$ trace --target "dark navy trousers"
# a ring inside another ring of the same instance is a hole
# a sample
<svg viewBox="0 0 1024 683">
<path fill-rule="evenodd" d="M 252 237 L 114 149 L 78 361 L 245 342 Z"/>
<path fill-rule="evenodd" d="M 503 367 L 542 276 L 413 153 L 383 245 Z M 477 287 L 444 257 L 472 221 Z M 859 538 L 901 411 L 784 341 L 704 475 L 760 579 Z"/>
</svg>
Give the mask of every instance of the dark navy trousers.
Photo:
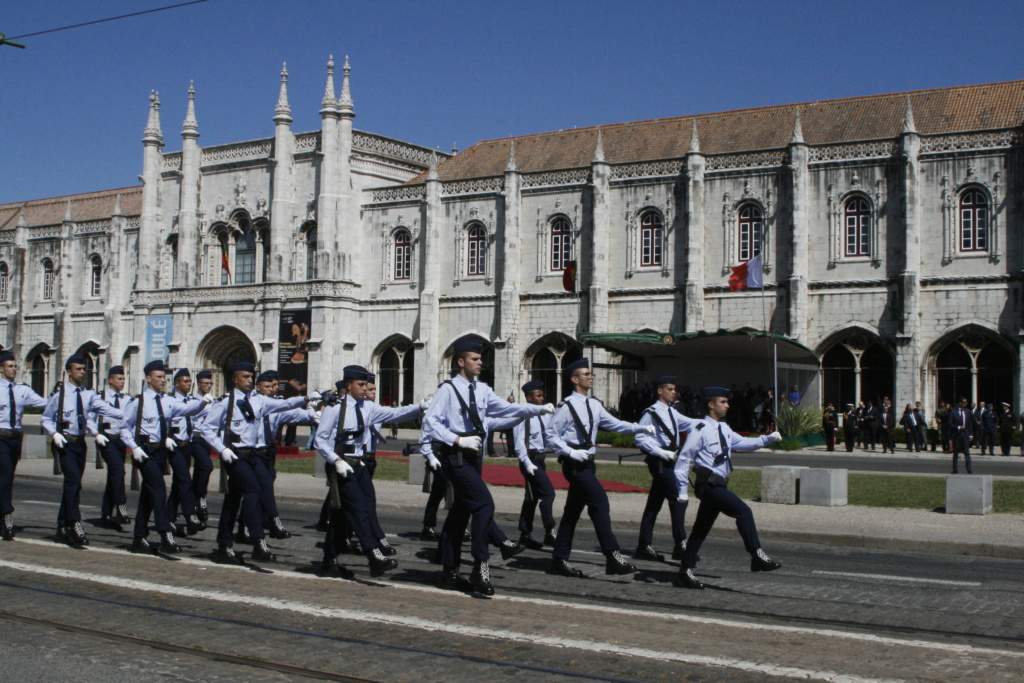
<svg viewBox="0 0 1024 683">
<path fill-rule="evenodd" d="M 221 467 L 226 467 L 228 479 L 228 490 L 224 497 L 218 528 L 217 541 L 219 546 L 231 548 L 233 544 L 233 528 L 238 515 L 239 503 L 241 507 L 241 516 L 254 541 L 264 538 L 260 497 L 261 491 L 261 476 L 266 476 L 266 470 L 262 465 L 260 456 L 252 453 L 246 454 L 236 453 L 238 459 L 230 465 L 221 462 Z"/>
<path fill-rule="evenodd" d="M 701 500 L 681 564 L 686 567 L 695 567 L 700 547 L 713 526 L 719 514 L 724 514 L 736 520 L 736 525 L 748 553 L 753 554 L 760 546 L 752 511 L 742 500 L 724 486 L 718 485 L 706 485 L 701 492 Z"/>
<path fill-rule="evenodd" d="M 655 523 L 664 503 L 668 501 L 672 530 L 673 542 L 676 547 L 686 540 L 685 523 L 685 514 L 688 504 L 677 500 L 679 493 L 679 483 L 675 475 L 673 464 L 652 456 L 647 456 L 646 461 L 652 480 L 646 504 L 641 519 L 638 543 L 641 546 L 653 544 L 653 536 Z"/>
<path fill-rule="evenodd" d="M 179 444 L 174 451 L 169 453 L 169 462 L 172 473 L 172 484 L 170 494 L 167 501 L 167 508 L 171 521 L 176 520 L 179 506 L 183 516 L 187 519 L 195 513 L 196 502 L 190 469 L 191 449 L 191 443 Z"/>
<path fill-rule="evenodd" d="M 190 451 L 193 463 L 192 479 L 193 485 L 193 495 L 196 500 L 207 496 L 209 482 L 213 469 L 213 463 L 211 457 L 210 445 L 201 438 L 193 437 Z"/>
<path fill-rule="evenodd" d="M 466 528 L 471 523 L 471 556 L 478 562 L 486 562 L 489 558 L 488 542 L 499 544 L 507 539 L 494 522 L 495 507 L 490 493 L 482 477 L 482 460 L 480 454 L 469 456 L 463 454 L 463 464 L 458 465 L 458 456 L 454 450 L 435 444 L 435 453 L 441 453 L 440 461 L 444 472 L 454 490 L 454 501 L 442 528 L 440 544 L 442 567 L 446 570 L 457 569 L 461 562 L 461 549 Z"/>
<path fill-rule="evenodd" d="M 345 477 L 337 476 L 337 484 L 341 505 L 340 509 L 331 509 L 328 519 L 328 527 L 324 543 L 324 556 L 332 558 L 337 556 L 339 550 L 346 544 L 350 530 L 355 533 L 365 552 L 378 548 L 378 539 L 373 536 L 370 529 L 370 502 L 365 493 L 364 479 L 368 479 L 369 475 L 364 466 L 355 466 L 352 473 Z M 333 463 L 325 463 L 325 471 L 328 477 L 334 476 L 333 472 L 335 467 Z"/>
<path fill-rule="evenodd" d="M 106 483 L 101 504 L 101 514 L 104 518 L 109 517 L 115 513 L 118 506 L 127 504 L 127 496 L 125 487 L 126 457 L 126 448 L 120 438 L 107 436 L 108 440 L 107 446 L 100 447 L 100 454 L 106 466 Z"/>
<path fill-rule="evenodd" d="M 76 443 L 67 443 L 66 448 L 58 449 L 59 461 L 64 477 L 61 504 L 59 508 L 57 522 L 58 526 L 64 526 L 81 521 L 80 504 L 80 497 L 87 453 L 87 445 L 83 440 Z"/>
<path fill-rule="evenodd" d="M 424 511 L 423 524 L 424 527 L 434 528 L 437 524 L 437 516 L 440 505 L 447 493 L 449 484 L 447 477 L 442 469 L 433 471 L 431 483 L 431 488 L 426 506 Z"/>
<path fill-rule="evenodd" d="M 562 463 L 563 473 L 569 483 L 568 493 L 553 552 L 553 558 L 567 560 L 570 555 L 575 528 L 585 507 L 593 523 L 601 549 L 606 554 L 620 549 L 611 526 L 609 501 L 606 493 L 596 476 L 596 466 L 592 460 L 582 464 L 565 456 Z"/>
<path fill-rule="evenodd" d="M 0 437 L 0 516 L 14 513 L 13 498 L 13 484 L 16 468 L 21 456 L 22 446 L 22 438 Z"/>
<path fill-rule="evenodd" d="M 141 479 L 141 490 L 134 525 L 133 538 L 146 538 L 149 533 L 149 520 L 152 515 L 158 534 L 173 531 L 166 502 L 166 489 L 163 472 L 168 456 L 168 452 L 164 447 L 147 449 L 148 459 L 138 467 Z"/>
<path fill-rule="evenodd" d="M 545 459 L 540 457 L 530 459 L 537 468 L 533 476 L 528 475 L 524 466 L 521 461 L 519 467 L 525 481 L 526 493 L 525 493 L 518 524 L 519 531 L 523 534 L 530 534 L 533 530 L 533 524 L 537 508 L 540 507 L 542 522 L 546 532 L 556 527 L 553 515 L 553 505 L 555 497 L 555 492 L 546 471 Z"/>
</svg>

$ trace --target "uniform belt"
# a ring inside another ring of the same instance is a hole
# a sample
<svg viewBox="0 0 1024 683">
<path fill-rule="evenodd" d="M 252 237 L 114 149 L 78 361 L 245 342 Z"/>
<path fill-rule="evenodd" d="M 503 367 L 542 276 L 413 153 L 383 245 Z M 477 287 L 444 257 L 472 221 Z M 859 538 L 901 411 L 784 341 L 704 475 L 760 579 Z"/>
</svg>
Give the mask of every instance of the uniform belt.
<svg viewBox="0 0 1024 683">
<path fill-rule="evenodd" d="M 184 439 L 186 440 L 179 439 L 172 437 L 175 443 L 181 446 L 187 445 L 191 443 L 191 439 Z"/>
<path fill-rule="evenodd" d="M 84 440 L 84 436 L 82 435 L 62 434 L 63 438 L 69 443 L 82 443 Z"/>
<path fill-rule="evenodd" d="M 338 456 L 348 464 L 353 467 L 362 466 L 364 463 L 362 458 L 356 456 L 344 455 Z"/>
<path fill-rule="evenodd" d="M 343 444 L 339 447 L 336 443 L 335 450 L 336 454 L 343 457 L 347 455 L 355 454 L 355 444 Z M 340 447 L 341 451 L 338 452 Z"/>
<path fill-rule="evenodd" d="M 14 439 L 18 438 L 22 438 L 24 432 L 14 430 L 0 429 L 0 437 Z"/>
<path fill-rule="evenodd" d="M 461 433 L 456 432 L 457 436 L 462 437 L 467 437 L 474 436 L 478 437 L 482 439 L 486 438 L 486 433 L 478 430 L 470 431 L 469 432 Z"/>
<path fill-rule="evenodd" d="M 148 453 L 163 451 L 167 451 L 166 445 L 162 442 L 157 443 L 140 443 L 139 446 Z"/>
<path fill-rule="evenodd" d="M 363 461 L 368 463 L 372 462 L 376 462 L 376 452 L 366 452 L 363 457 Z"/>
<path fill-rule="evenodd" d="M 538 460 L 543 461 L 548 453 L 549 451 L 532 450 L 528 450 L 528 455 L 531 460 Z"/>
<path fill-rule="evenodd" d="M 265 454 L 266 448 L 246 447 L 244 448 L 233 448 L 234 452 L 241 455 L 250 456 L 260 456 Z"/>
</svg>

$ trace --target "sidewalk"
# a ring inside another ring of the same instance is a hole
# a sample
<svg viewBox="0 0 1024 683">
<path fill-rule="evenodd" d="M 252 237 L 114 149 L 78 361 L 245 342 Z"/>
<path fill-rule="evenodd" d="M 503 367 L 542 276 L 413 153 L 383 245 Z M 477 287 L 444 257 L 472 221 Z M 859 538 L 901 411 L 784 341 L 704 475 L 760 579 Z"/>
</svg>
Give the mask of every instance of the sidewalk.
<svg viewBox="0 0 1024 683">
<path fill-rule="evenodd" d="M 824 507 L 770 504 L 747 501 L 753 510 L 760 535 L 769 547 L 772 541 L 808 542 L 849 547 L 1024 559 L 1024 514 L 948 515 L 927 510 L 859 507 Z M 276 490 L 279 499 L 320 507 L 326 493 L 325 481 L 306 474 L 278 474 Z M 376 485 L 378 506 L 411 511 L 422 510 L 427 498 L 418 485 L 380 480 Z M 613 521 L 618 529 L 637 530 L 647 495 L 631 493 L 609 493 Z M 502 526 L 512 531 L 522 503 L 523 493 L 519 487 L 493 486 L 491 490 Z M 58 480 L 52 474 L 52 462 L 48 459 L 21 460 L 17 473 L 17 478 Z M 104 473 L 93 469 L 91 459 L 84 477 L 84 489 L 98 493 L 104 485 Z M 669 544 L 667 506 L 660 515 L 657 539 L 663 549 Z M 711 533 L 716 536 L 736 537 L 736 532 L 731 520 L 721 518 Z M 631 548 L 634 541 L 630 532 L 619 533 L 624 548 Z M 556 517 L 564 503 L 565 492 L 558 491 L 556 502 Z M 692 500 L 687 523 L 691 525 L 698 501 Z M 14 500 L 17 505 L 17 481 Z M 311 520 L 317 514 L 310 510 Z"/>
</svg>

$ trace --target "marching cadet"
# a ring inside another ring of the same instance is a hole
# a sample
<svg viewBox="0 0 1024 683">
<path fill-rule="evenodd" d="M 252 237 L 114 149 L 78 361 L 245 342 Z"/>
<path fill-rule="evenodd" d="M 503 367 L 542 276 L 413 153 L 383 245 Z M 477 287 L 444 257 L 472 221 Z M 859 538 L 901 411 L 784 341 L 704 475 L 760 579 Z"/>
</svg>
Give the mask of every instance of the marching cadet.
<svg viewBox="0 0 1024 683">
<path fill-rule="evenodd" d="M 319 420 L 322 416 L 323 409 L 328 405 L 344 397 L 347 393 L 344 380 L 338 380 L 335 384 L 336 389 L 333 395 L 328 390 L 323 397 L 325 399 L 317 406 L 318 416 L 316 423 L 318 429 Z M 316 531 L 323 532 L 327 532 L 331 508 L 331 492 L 329 490 L 323 502 L 319 518 L 315 527 Z M 323 469 L 326 462 L 321 456 L 321 460 L 313 466 Z M 315 429 L 313 435 L 313 447 L 315 451 Z"/>
<path fill-rule="evenodd" d="M 782 440 L 781 435 L 776 431 L 768 435 L 744 438 L 734 433 L 725 421 L 729 406 L 729 388 L 722 386 L 709 386 L 702 389 L 707 415 L 689 434 L 675 466 L 675 471 L 681 491 L 685 491 L 692 465 L 695 474 L 694 491 L 700 503 L 686 551 L 683 555 L 679 578 L 681 585 L 691 589 L 703 589 L 704 585 L 695 577 L 692 570 L 697 565 L 699 549 L 721 512 L 734 519 L 745 547 L 751 556 L 751 572 L 772 571 L 781 567 L 781 563 L 773 560 L 765 554 L 758 539 L 754 518 L 749 506 L 727 488 L 732 466 L 731 451 L 752 451 Z"/>
<path fill-rule="evenodd" d="M 637 446 L 645 453 L 645 462 L 652 477 L 647 502 L 641 519 L 636 558 L 661 562 L 665 559 L 652 545 L 655 522 L 664 502 L 668 501 L 673 537 L 673 559 L 680 560 L 686 548 L 685 513 L 687 508 L 688 494 L 685 487 L 680 488 L 673 467 L 681 449 L 684 436 L 697 421 L 683 415 L 672 407 L 678 397 L 675 376 L 663 375 L 654 379 L 651 384 L 656 389 L 657 401 L 645 410 L 640 417 L 639 424 L 645 426 L 654 426 L 656 430 L 654 436 L 643 432 L 637 434 L 635 438 Z"/>
<path fill-rule="evenodd" d="M 419 443 L 421 456 L 427 461 L 427 466 L 432 472 L 428 501 L 425 506 L 422 529 L 419 536 L 420 541 L 439 542 L 441 537 L 436 530 L 438 511 L 441 503 L 446 497 L 449 487 L 449 482 L 442 469 L 439 460 L 433 455 L 432 441 L 421 436 Z M 440 561 L 440 547 L 437 557 Z"/>
<path fill-rule="evenodd" d="M 186 523 L 184 530 L 186 536 L 192 536 L 206 529 L 206 524 L 198 517 L 194 485 L 191 474 L 192 439 L 195 432 L 194 418 L 188 415 L 171 419 L 171 437 L 176 447 L 169 452 L 168 460 L 173 476 L 171 489 L 167 502 L 167 510 L 171 523 L 175 524 L 179 506 Z M 181 368 L 174 374 L 172 398 L 187 405 L 195 401 L 205 409 L 207 403 L 198 397 L 191 395 L 192 385 L 192 377 L 188 368 Z"/>
<path fill-rule="evenodd" d="M 546 454 L 551 452 L 545 437 L 547 426 L 543 416 L 528 417 L 513 428 L 512 443 L 519 461 L 519 467 L 525 481 L 524 499 L 518 524 L 520 535 L 519 543 L 532 550 L 540 550 L 546 545 L 553 546 L 556 538 L 553 511 L 555 491 L 547 475 L 545 462 Z M 544 382 L 533 380 L 523 385 L 522 390 L 528 403 L 540 406 L 545 404 Z M 535 513 L 539 505 L 544 531 L 543 542 L 531 537 Z"/>
<path fill-rule="evenodd" d="M 12 352 L 5 351 L 0 354 L 0 516 L 0 537 L 7 541 L 13 540 L 15 536 L 13 517 L 13 483 L 16 468 L 22 453 L 23 434 L 22 419 L 26 407 L 46 407 L 47 400 L 37 394 L 25 384 L 15 381 L 18 369 L 17 361 Z"/>
<path fill-rule="evenodd" d="M 205 524 L 208 520 L 208 512 L 207 495 L 209 482 L 213 469 L 213 464 L 210 456 L 211 448 L 202 435 L 202 426 L 207 416 L 205 411 L 191 418 L 193 427 L 190 453 L 193 464 L 192 477 L 193 489 L 193 496 L 196 501 L 196 514 L 200 521 Z M 211 370 L 202 370 L 196 373 L 196 385 L 198 397 L 205 401 L 207 396 L 211 396 L 213 382 Z"/>
<path fill-rule="evenodd" d="M 199 400 L 188 403 L 163 393 L 166 381 L 163 361 L 152 361 L 144 367 L 147 388 L 126 405 L 121 430 L 121 438 L 138 465 L 142 481 L 142 486 L 134 525 L 133 542 L 129 550 L 134 553 L 151 553 L 153 549 L 146 539 L 149 533 L 149 519 L 152 513 L 157 531 L 161 538 L 159 552 L 171 554 L 181 550 L 175 541 L 166 499 L 166 490 L 163 471 L 168 459 L 178 446 L 170 434 L 170 423 L 174 418 L 194 415 L 207 409 L 207 402 Z"/>
<path fill-rule="evenodd" d="M 474 559 L 474 567 L 469 584 L 473 590 L 485 596 L 494 595 L 489 573 L 489 531 L 499 539 L 503 558 L 507 559 L 524 550 L 524 546 L 509 541 L 493 522 L 495 507 L 490 493 L 481 476 L 483 442 L 494 418 L 518 418 L 554 413 L 554 406 L 509 403 L 497 396 L 489 386 L 476 380 L 483 367 L 481 343 L 464 338 L 454 344 L 454 368 L 458 373 L 440 387 L 423 420 L 423 437 L 433 441 L 432 450 L 454 490 L 454 501 L 441 532 L 442 588 L 464 591 L 467 582 L 459 575 L 461 548 L 465 531 L 471 518 L 471 554 Z"/>
<path fill-rule="evenodd" d="M 608 413 L 600 402 L 587 396 L 595 382 L 587 358 L 569 364 L 563 371 L 569 376 L 574 390 L 561 405 L 550 422 L 547 431 L 547 441 L 559 455 L 559 461 L 569 485 L 566 501 L 553 550 L 552 573 L 574 578 L 583 577 L 583 572 L 568 563 L 575 529 L 584 508 L 588 508 L 602 550 L 606 557 L 606 573 L 612 575 L 634 574 L 636 567 L 623 559 L 619 552 L 619 546 L 611 527 L 610 510 L 607 494 L 596 476 L 595 455 L 595 441 L 598 429 L 633 434 L 644 433 L 655 435 L 655 427 L 625 422 L 616 419 Z"/>
<path fill-rule="evenodd" d="M 232 387 L 227 397 L 215 402 L 208 411 L 200 433 L 208 444 L 219 454 L 228 478 L 229 491 L 241 496 L 242 516 L 253 540 L 252 560 L 273 562 L 277 559 L 266 544 L 263 530 L 261 502 L 261 481 L 257 474 L 265 471 L 261 461 L 262 455 L 259 444 L 263 416 L 270 413 L 291 409 L 306 405 L 310 399 L 320 397 L 315 391 L 311 397 L 299 396 L 281 400 L 267 398 L 259 394 L 251 395 L 255 368 L 253 362 L 241 361 L 233 365 Z M 242 558 L 232 550 L 232 512 L 237 503 L 230 495 L 225 495 L 217 535 L 218 548 L 214 555 L 215 562 L 230 564 L 242 564 Z"/>
<path fill-rule="evenodd" d="M 342 523 L 343 515 L 358 537 L 368 561 L 372 577 L 377 577 L 397 567 L 397 561 L 386 557 L 371 525 L 371 502 L 366 490 L 367 471 L 363 459 L 366 426 L 376 423 L 400 422 L 427 408 L 430 402 L 427 398 L 419 404 L 403 408 L 386 408 L 373 403 L 363 403 L 369 372 L 361 366 L 351 365 L 344 368 L 343 375 L 347 395 L 323 410 L 315 439 L 316 450 L 326 459 L 325 472 L 331 485 L 332 507 L 324 544 L 324 555 L 320 571 L 322 576 L 352 577 L 351 571 L 337 563 L 338 548 L 347 541 L 347 533 Z"/>
<path fill-rule="evenodd" d="M 1002 401 L 1001 408 L 998 420 L 1000 437 L 1000 444 L 1001 454 L 1005 456 L 1010 455 L 1012 444 L 1012 437 L 1015 426 L 1015 420 L 1010 404 Z"/>
<path fill-rule="evenodd" d="M 81 523 L 80 497 L 87 452 L 85 440 L 89 415 L 95 412 L 120 424 L 124 414 L 98 397 L 94 391 L 85 388 L 86 360 L 84 356 L 74 354 L 68 358 L 65 365 L 67 381 L 61 382 L 56 392 L 49 399 L 41 421 L 42 427 L 52 438 L 52 445 L 64 479 L 61 503 L 58 511 L 57 528 L 54 540 L 59 543 L 67 543 L 76 547 L 88 545 L 88 541 Z"/>
<path fill-rule="evenodd" d="M 106 482 L 101 504 L 101 527 L 123 531 L 123 525 L 132 523 L 127 514 L 127 497 L 125 487 L 125 469 L 127 449 L 120 437 L 120 424 L 99 418 L 93 412 L 88 421 L 88 429 L 94 435 L 98 450 L 107 471 Z M 101 399 L 120 410 L 131 398 L 123 393 L 126 381 L 123 366 L 117 365 L 108 369 L 107 386 L 100 395 Z"/>
</svg>

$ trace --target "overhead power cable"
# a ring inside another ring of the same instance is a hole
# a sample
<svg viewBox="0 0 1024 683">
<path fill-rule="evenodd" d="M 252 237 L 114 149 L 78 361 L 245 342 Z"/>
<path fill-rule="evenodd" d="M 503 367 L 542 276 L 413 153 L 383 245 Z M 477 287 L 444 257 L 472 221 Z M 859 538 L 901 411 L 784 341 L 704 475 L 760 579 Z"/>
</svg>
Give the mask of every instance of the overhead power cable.
<svg viewBox="0 0 1024 683">
<path fill-rule="evenodd" d="M 87 26 L 143 15 L 178 8 L 207 2 L 210 0 L 193 0 L 188 2 L 121 15 L 52 29 L 7 38 L 6 40 L 19 39 L 41 35 Z"/>
</svg>

